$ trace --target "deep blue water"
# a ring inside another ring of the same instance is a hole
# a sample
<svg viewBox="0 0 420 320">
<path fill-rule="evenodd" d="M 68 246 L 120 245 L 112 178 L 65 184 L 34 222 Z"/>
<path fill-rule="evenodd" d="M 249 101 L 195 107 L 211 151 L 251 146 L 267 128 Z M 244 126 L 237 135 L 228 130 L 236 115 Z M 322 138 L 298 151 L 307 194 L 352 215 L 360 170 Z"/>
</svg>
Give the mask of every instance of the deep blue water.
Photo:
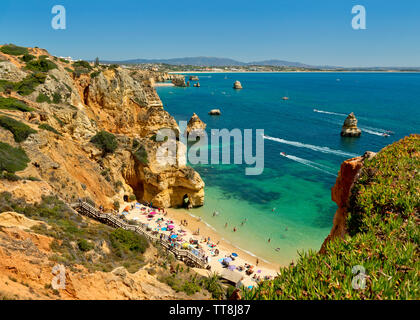
<svg viewBox="0 0 420 320">
<path fill-rule="evenodd" d="M 342 161 L 369 150 L 377 152 L 385 146 L 411 133 L 420 133 L 420 74 L 408 73 L 271 73 L 261 74 L 240 73 L 236 74 L 198 74 L 201 88 L 158 87 L 157 90 L 166 110 L 178 120 L 188 121 L 194 112 L 206 123 L 208 132 L 212 129 L 264 129 L 264 134 L 275 139 L 264 140 L 264 173 L 257 176 L 245 176 L 244 165 L 194 165 L 206 184 L 206 203 L 204 207 L 192 210 L 193 215 L 198 215 L 238 246 L 273 262 L 288 263 L 297 256 L 297 250 L 308 249 L 318 250 L 323 240 L 330 230 L 336 206 L 331 200 L 330 191 Z M 355 112 L 362 134 L 360 138 L 341 138 L 340 132 L 344 119 L 351 112 Z M 217 117 L 208 115 L 208 111 L 215 108 L 221 109 L 222 115 Z M 239 90 L 231 89 L 235 80 L 239 80 L 245 89 Z M 395 133 L 388 137 L 381 136 L 386 129 Z M 212 217 L 213 210 L 220 211 L 220 216 Z M 280 152 L 285 152 L 289 158 L 280 156 Z M 233 225 L 238 228 L 238 232 L 232 232 Z M 286 95 L 290 100 L 281 100 Z M 247 222 L 240 226 L 245 217 Z M 227 221 L 229 228 L 223 228 Z"/>
</svg>

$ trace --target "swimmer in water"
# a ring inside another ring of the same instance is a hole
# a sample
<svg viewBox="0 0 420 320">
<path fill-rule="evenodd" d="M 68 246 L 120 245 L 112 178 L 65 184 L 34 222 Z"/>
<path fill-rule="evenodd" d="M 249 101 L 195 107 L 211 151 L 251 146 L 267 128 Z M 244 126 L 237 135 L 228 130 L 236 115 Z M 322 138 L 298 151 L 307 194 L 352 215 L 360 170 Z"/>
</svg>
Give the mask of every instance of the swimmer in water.
<svg viewBox="0 0 420 320">
<path fill-rule="evenodd" d="M 234 227 L 233 230 L 233 232 L 236 232 L 236 227 Z"/>
<path fill-rule="evenodd" d="M 271 238 L 269 238 L 268 241 L 269 244 L 271 242 Z"/>
<path fill-rule="evenodd" d="M 225 224 L 225 228 L 227 228 L 228 224 L 226 222 Z"/>
</svg>

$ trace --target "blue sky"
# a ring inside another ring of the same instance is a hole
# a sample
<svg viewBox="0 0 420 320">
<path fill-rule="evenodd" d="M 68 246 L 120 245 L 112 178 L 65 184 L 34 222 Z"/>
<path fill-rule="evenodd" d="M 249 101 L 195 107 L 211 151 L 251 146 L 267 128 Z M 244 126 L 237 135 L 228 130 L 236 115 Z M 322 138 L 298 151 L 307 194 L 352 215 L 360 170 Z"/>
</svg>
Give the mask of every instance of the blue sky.
<svg viewBox="0 0 420 320">
<path fill-rule="evenodd" d="M 94 59 L 97 55 L 102 59 L 122 60 L 136 58 L 167 58 L 191 56 L 205 56 L 226 57 L 248 62 L 267 59 L 280 59 L 316 65 L 355 66 L 420 66 L 420 0 L 387 1 L 383 0 L 260 0 L 244 1 L 228 0 L 162 0 L 158 1 L 130 0 L 109 1 L 103 0 L 24 0 L 20 1 L 2 0 L 0 15 L 0 43 L 12 43 L 45 48 L 54 55 L 88 59 Z M 52 8 L 56 4 L 64 5 L 67 13 L 67 30 L 55 30 L 51 28 Z M 352 15 L 351 10 L 355 4 L 365 5 L 367 30 L 353 30 L 351 26 Z"/>
</svg>

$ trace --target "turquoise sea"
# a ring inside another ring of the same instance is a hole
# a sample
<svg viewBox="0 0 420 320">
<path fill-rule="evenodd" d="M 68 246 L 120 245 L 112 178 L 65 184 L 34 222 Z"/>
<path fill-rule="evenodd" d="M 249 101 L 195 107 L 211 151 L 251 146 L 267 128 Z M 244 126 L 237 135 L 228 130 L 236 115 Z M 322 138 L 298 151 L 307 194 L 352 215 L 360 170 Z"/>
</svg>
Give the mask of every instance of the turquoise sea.
<svg viewBox="0 0 420 320">
<path fill-rule="evenodd" d="M 264 129 L 264 135 L 271 138 L 264 140 L 265 169 L 260 176 L 245 176 L 245 165 L 193 165 L 206 183 L 205 206 L 190 211 L 194 216 L 199 216 L 232 243 L 268 261 L 283 264 L 296 260 L 299 250 L 318 250 L 331 228 L 336 206 L 331 200 L 331 189 L 342 161 L 361 154 L 368 150 L 377 152 L 385 146 L 411 133 L 420 133 L 420 73 L 222 73 L 218 74 L 198 74 L 201 88 L 158 87 L 157 90 L 166 110 L 178 120 L 188 121 L 194 112 L 206 123 L 209 136 L 211 129 Z M 341 138 L 340 132 L 344 119 L 349 112 L 354 112 L 362 132 L 361 138 Z M 215 108 L 221 109 L 222 116 L 209 116 L 208 111 Z M 232 87 L 235 80 L 240 80 L 244 89 L 235 91 Z M 382 135 L 387 129 L 395 133 L 387 138 Z M 218 216 L 212 216 L 215 210 L 219 212 Z M 285 152 L 287 157 L 281 156 L 279 152 Z M 286 95 L 290 100 L 281 100 Z M 247 222 L 240 226 L 246 217 Z M 237 232 L 231 231 L 236 226 Z"/>
</svg>

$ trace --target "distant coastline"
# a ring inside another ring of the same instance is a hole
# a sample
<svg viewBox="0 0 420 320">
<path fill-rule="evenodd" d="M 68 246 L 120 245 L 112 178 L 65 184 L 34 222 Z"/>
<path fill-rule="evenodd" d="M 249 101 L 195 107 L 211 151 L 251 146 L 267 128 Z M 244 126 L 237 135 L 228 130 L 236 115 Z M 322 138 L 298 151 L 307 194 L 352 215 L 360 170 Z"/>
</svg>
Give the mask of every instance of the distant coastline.
<svg viewBox="0 0 420 320">
<path fill-rule="evenodd" d="M 412 71 L 390 70 L 387 71 L 385 70 L 339 70 L 341 71 L 333 70 L 291 70 L 289 71 L 171 71 L 166 73 L 171 74 L 197 74 L 212 73 L 216 74 L 231 73 L 253 73 L 257 74 L 270 73 L 411 73 L 409 74 L 416 73 L 420 73 L 420 70 Z"/>
</svg>

